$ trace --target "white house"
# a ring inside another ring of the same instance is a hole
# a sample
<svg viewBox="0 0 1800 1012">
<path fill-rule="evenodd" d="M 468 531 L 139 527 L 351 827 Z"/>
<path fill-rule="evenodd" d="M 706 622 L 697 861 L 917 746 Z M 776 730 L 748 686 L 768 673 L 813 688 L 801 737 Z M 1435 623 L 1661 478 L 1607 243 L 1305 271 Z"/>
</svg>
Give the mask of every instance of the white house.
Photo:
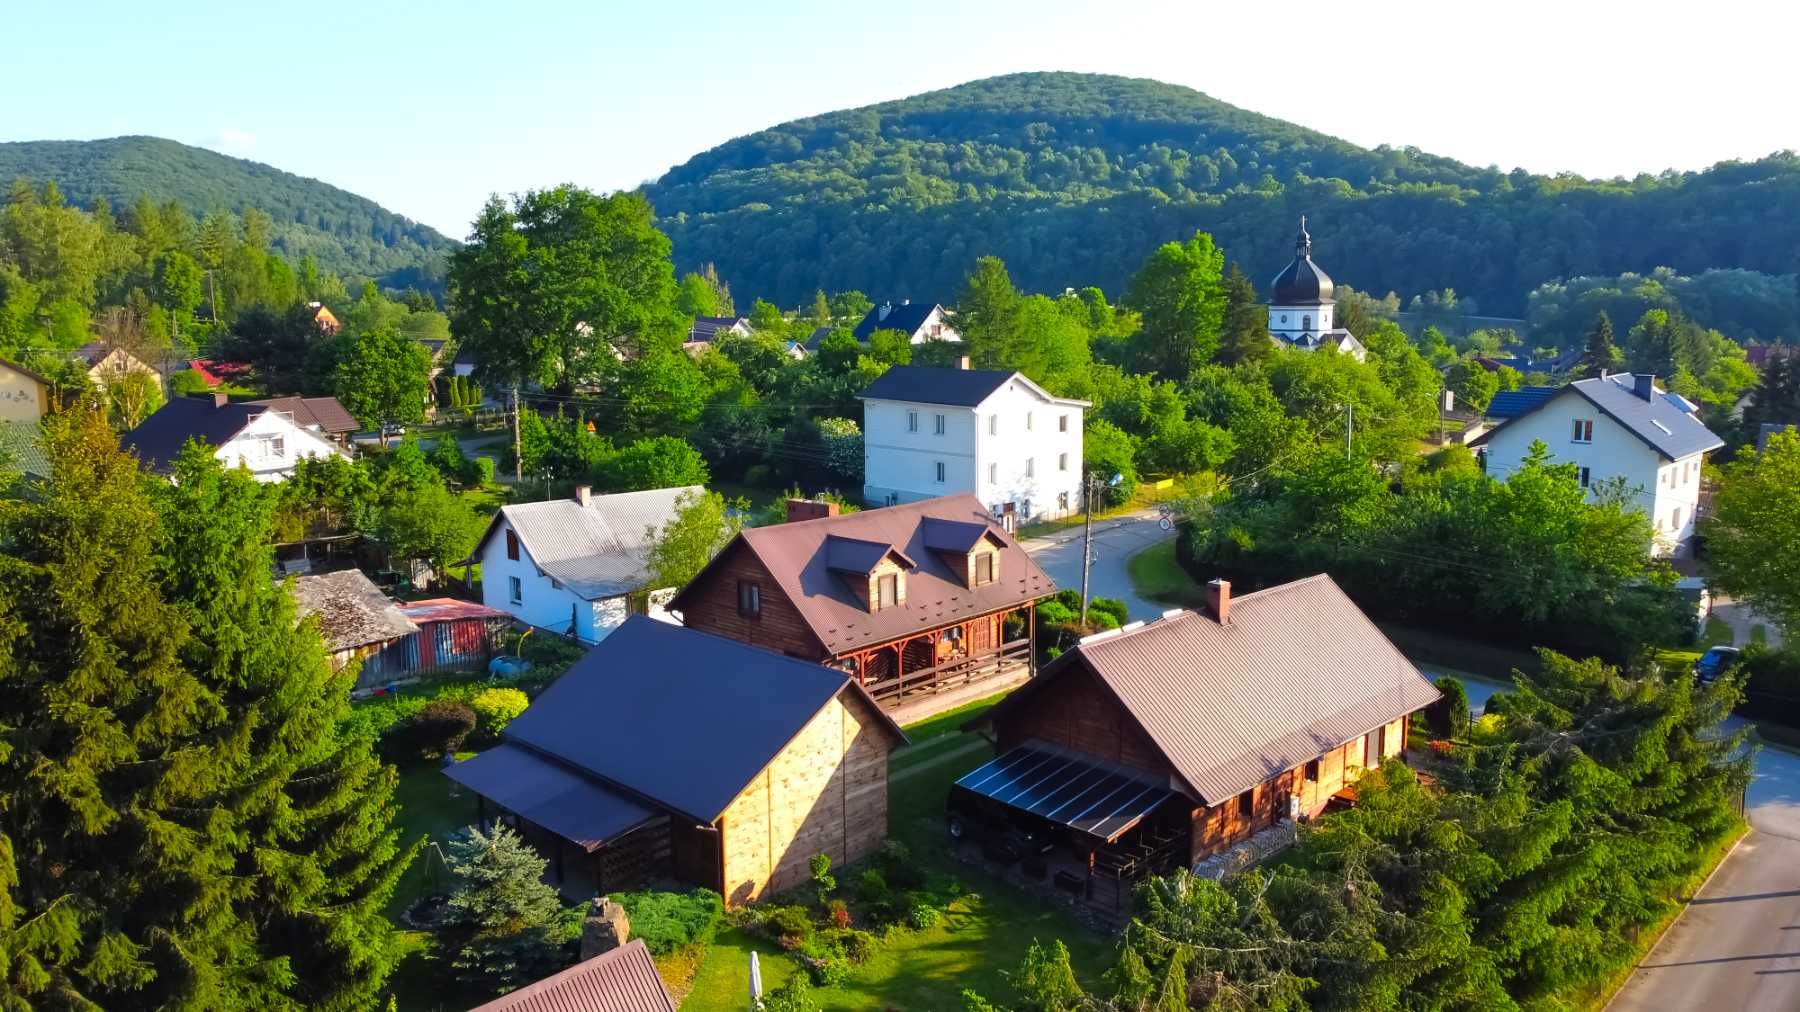
<svg viewBox="0 0 1800 1012">
<path fill-rule="evenodd" d="M 1311 258 L 1312 242 L 1302 216 L 1293 261 L 1272 281 L 1269 311 L 1269 329 L 1272 340 L 1279 346 L 1308 351 L 1329 347 L 1363 361 L 1366 357 L 1366 348 L 1348 329 L 1334 326 L 1334 285 L 1331 279 Z"/>
<path fill-rule="evenodd" d="M 257 480 L 271 483 L 291 477 L 296 461 L 302 458 L 335 455 L 348 459 L 350 452 L 332 442 L 327 435 L 297 421 L 293 412 L 270 405 L 229 401 L 224 394 L 174 398 L 121 438 L 121 446 L 136 453 L 143 467 L 167 475 L 188 439 L 197 439 L 216 448 L 214 455 L 231 467 L 246 466 Z"/>
<path fill-rule="evenodd" d="M 1055 518 L 1081 510 L 1083 413 L 1089 402 L 1055 397 L 1018 372 L 895 365 L 859 395 L 864 404 L 865 500 L 873 504 L 896 504 L 960 493 L 974 493 L 1004 523 Z"/>
<path fill-rule="evenodd" d="M 689 486 L 596 496 L 584 485 L 570 499 L 503 506 L 493 519 L 469 559 L 480 563 L 483 603 L 532 625 L 561 634 L 571 633 L 583 642 L 596 643 L 629 617 L 629 595 L 647 589 L 646 561 L 656 534 L 676 512 L 676 500 L 684 494 L 703 495 L 703 487 Z"/>
<path fill-rule="evenodd" d="M 1685 554 L 1695 526 L 1705 455 L 1725 443 L 1699 420 L 1692 403 L 1657 386 L 1653 375 L 1622 373 L 1575 381 L 1546 394 L 1540 389 L 1518 399 L 1521 409 L 1472 443 L 1484 452 L 1489 475 L 1502 479 L 1526 457 L 1534 441 L 1544 442 L 1557 462 L 1576 464 L 1579 482 L 1591 492 L 1600 482 L 1621 479 L 1626 491 L 1653 521 L 1657 540 L 1652 552 Z"/>
<path fill-rule="evenodd" d="M 853 334 L 860 343 L 867 344 L 876 330 L 898 330 L 909 335 L 912 344 L 921 344 L 930 341 L 961 342 L 960 334 L 948 321 L 947 313 L 940 304 L 914 304 L 906 299 L 897 304 L 889 302 L 871 308 L 854 329 Z"/>
</svg>

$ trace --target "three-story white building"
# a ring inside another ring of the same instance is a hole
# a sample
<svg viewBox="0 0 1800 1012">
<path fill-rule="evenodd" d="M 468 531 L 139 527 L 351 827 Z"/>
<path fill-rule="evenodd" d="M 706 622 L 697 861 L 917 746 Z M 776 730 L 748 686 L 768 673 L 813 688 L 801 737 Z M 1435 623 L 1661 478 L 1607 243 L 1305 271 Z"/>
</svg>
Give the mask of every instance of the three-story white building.
<svg viewBox="0 0 1800 1012">
<path fill-rule="evenodd" d="M 859 395 L 864 404 L 865 477 L 864 498 L 873 505 L 889 505 L 966 492 L 976 495 L 1004 523 L 1045 520 L 1081 510 L 1083 417 L 1088 402 L 1054 396 L 1018 372 L 895 365 Z"/>
<path fill-rule="evenodd" d="M 1574 463 L 1582 487 L 1592 490 L 1604 482 L 1619 479 L 1633 506 L 1648 514 L 1657 533 L 1653 553 L 1685 555 L 1695 528 L 1705 455 L 1725 443 L 1700 421 L 1691 402 L 1656 385 L 1653 375 L 1620 373 L 1575 381 L 1554 390 L 1532 388 L 1497 397 L 1489 413 L 1506 415 L 1497 427 L 1471 442 L 1485 452 L 1489 476 L 1504 480 L 1518 465 L 1536 441 L 1543 441 L 1556 463 Z"/>
</svg>

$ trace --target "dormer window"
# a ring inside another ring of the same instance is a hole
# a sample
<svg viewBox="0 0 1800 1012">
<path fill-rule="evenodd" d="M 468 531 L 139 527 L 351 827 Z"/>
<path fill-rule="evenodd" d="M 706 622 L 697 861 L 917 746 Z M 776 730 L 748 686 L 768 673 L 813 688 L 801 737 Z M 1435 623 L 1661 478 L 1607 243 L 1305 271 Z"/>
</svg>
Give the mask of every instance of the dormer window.
<svg viewBox="0 0 1800 1012">
<path fill-rule="evenodd" d="M 877 593 L 873 610 L 882 610 L 894 607 L 898 604 L 898 574 L 888 573 L 877 577 Z"/>
<path fill-rule="evenodd" d="M 994 567 L 995 563 L 995 554 L 991 552 L 977 554 L 974 561 L 974 586 L 980 586 L 993 583 L 995 579 Z"/>
</svg>

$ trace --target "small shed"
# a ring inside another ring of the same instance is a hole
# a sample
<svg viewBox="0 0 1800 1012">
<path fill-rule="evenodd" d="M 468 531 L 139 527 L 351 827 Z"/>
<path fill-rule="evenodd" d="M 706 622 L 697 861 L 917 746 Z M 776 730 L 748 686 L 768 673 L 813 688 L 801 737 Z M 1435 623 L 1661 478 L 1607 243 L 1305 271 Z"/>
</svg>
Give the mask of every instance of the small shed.
<svg viewBox="0 0 1800 1012">
<path fill-rule="evenodd" d="M 359 570 L 348 569 L 335 572 L 295 577 L 293 591 L 300 617 L 316 616 L 322 638 L 331 654 L 334 669 L 341 669 L 352 661 L 378 655 L 390 644 L 419 632 L 419 627 Z M 374 675 L 374 685 L 383 680 L 366 665 L 359 678 L 359 689 Z"/>
<path fill-rule="evenodd" d="M 499 649 L 513 621 L 510 615 L 474 602 L 451 598 L 436 598 L 399 604 L 398 611 L 418 628 L 416 633 L 394 641 L 366 660 L 358 687 L 372 686 L 382 681 L 409 678 L 450 671 L 480 670 Z"/>
</svg>

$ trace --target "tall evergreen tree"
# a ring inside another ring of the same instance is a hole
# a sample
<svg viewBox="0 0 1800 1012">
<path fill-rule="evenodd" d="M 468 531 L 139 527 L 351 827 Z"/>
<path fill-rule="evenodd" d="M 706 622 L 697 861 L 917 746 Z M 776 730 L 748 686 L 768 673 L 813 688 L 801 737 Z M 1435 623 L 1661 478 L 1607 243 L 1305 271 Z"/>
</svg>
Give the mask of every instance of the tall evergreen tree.
<svg viewBox="0 0 1800 1012">
<path fill-rule="evenodd" d="M 1586 337 L 1584 351 L 1576 367 L 1577 372 L 1584 376 L 1598 376 L 1601 372 L 1617 369 L 1624 359 L 1617 346 L 1610 317 L 1603 311 L 1597 314 L 1593 325 Z"/>
<path fill-rule="evenodd" d="M 1266 311 L 1257 298 L 1254 286 L 1235 261 L 1230 266 L 1221 285 L 1225 304 L 1218 358 L 1224 365 L 1235 365 L 1242 362 L 1259 362 L 1267 359 L 1272 353 L 1274 345 L 1269 333 Z"/>
</svg>

